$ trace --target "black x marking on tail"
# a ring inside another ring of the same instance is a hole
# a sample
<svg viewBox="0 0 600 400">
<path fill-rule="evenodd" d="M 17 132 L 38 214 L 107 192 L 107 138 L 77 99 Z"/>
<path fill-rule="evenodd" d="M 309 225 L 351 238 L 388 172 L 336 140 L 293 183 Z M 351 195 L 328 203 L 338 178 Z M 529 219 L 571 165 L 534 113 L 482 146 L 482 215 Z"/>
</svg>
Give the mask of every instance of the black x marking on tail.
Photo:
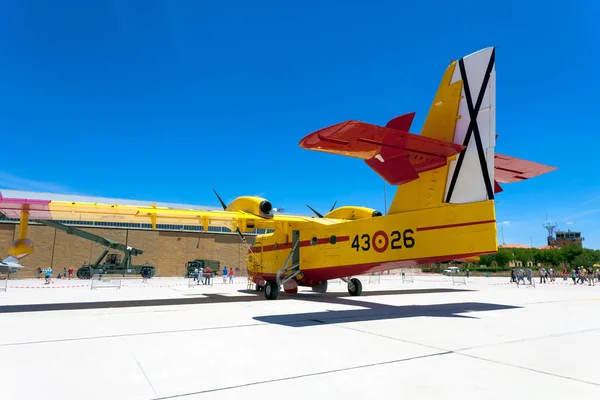
<svg viewBox="0 0 600 400">
<path fill-rule="evenodd" d="M 464 146 L 468 146 L 472 134 L 474 133 L 479 158 L 486 189 L 488 195 L 488 199 L 494 199 L 494 191 L 492 187 L 490 176 L 488 171 L 477 120 L 478 115 L 487 87 L 493 66 L 495 62 L 495 48 L 493 48 L 479 94 L 474 108 L 469 84 L 463 59 L 459 59 L 459 67 L 464 86 L 464 90 L 470 117 L 470 122 L 463 144 Z M 449 190 L 446 199 L 446 203 L 450 202 L 463 161 L 466 153 L 466 147 L 460 154 L 451 180 Z"/>
</svg>

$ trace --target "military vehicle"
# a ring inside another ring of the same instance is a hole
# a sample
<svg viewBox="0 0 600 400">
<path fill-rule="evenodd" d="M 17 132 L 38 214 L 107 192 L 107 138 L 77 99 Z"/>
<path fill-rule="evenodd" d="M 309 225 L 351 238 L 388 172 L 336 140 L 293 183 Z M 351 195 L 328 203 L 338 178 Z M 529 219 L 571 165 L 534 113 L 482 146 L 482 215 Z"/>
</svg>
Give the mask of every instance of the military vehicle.
<svg viewBox="0 0 600 400">
<path fill-rule="evenodd" d="M 214 276 L 218 275 L 220 268 L 220 261 L 216 260 L 196 259 L 195 260 L 187 262 L 186 267 L 186 277 L 189 277 L 193 273 L 195 268 L 206 270 L 209 266 L 212 271 Z"/>
<path fill-rule="evenodd" d="M 127 275 L 140 275 L 144 267 L 150 269 L 150 277 L 154 276 L 156 272 L 155 268 L 148 263 L 140 265 L 131 265 L 132 257 L 143 254 L 143 251 L 79 229 L 74 227 L 64 225 L 52 220 L 36 220 L 35 222 L 66 232 L 68 234 L 106 246 L 104 250 L 93 264 L 84 265 L 77 270 L 76 274 L 79 279 L 88 279 L 101 268 L 104 275 L 116 274 L 124 276 Z M 119 251 L 123 253 L 124 257 L 119 254 L 107 254 L 111 249 Z"/>
</svg>

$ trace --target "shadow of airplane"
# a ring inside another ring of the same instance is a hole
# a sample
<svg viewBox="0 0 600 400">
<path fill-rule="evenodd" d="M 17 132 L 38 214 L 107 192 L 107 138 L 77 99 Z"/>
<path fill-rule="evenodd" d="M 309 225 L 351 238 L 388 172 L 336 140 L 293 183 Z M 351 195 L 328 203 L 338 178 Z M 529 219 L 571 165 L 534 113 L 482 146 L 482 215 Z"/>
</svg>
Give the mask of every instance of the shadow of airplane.
<svg viewBox="0 0 600 400">
<path fill-rule="evenodd" d="M 354 322 L 385 320 L 416 317 L 478 318 L 461 314 L 478 311 L 491 311 L 521 308 L 516 306 L 485 303 L 464 302 L 460 303 L 448 303 L 428 305 L 418 305 L 394 306 L 377 303 L 358 301 L 349 301 L 347 305 L 366 307 L 361 309 L 290 314 L 286 315 L 259 316 L 252 319 L 262 322 L 292 327 L 303 327 L 327 324 L 334 324 Z M 332 302 L 340 305 L 338 301 Z"/>
<path fill-rule="evenodd" d="M 214 293 L 200 293 L 201 297 L 171 298 L 159 299 L 122 300 L 108 301 L 61 303 L 28 304 L 0 306 L 0 313 L 11 313 L 92 309 L 165 306 L 225 303 L 243 303 L 265 301 L 263 292 L 259 292 L 247 290 L 239 290 L 238 293 L 251 294 L 251 296 L 226 296 Z M 352 297 L 348 294 L 343 292 L 337 293 L 321 293 L 301 292 L 294 295 L 281 293 L 277 301 L 295 300 L 310 301 L 322 303 L 343 304 L 373 308 L 384 305 L 359 300 L 364 297 L 394 295 L 407 295 L 422 294 L 467 292 L 473 290 L 459 289 L 433 288 L 427 289 L 385 290 L 370 292 L 363 292 L 360 298 Z"/>
</svg>

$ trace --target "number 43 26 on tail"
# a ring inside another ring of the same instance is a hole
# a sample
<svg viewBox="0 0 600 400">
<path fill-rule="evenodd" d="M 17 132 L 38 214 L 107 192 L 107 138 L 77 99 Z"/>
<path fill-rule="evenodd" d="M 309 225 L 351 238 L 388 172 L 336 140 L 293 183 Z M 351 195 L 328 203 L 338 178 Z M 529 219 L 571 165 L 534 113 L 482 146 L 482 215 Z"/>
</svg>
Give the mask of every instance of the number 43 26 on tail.
<svg viewBox="0 0 600 400">
<path fill-rule="evenodd" d="M 380 253 L 384 252 L 390 247 L 393 249 L 412 248 L 415 244 L 415 240 L 412 235 L 415 232 L 411 229 L 407 229 L 402 232 L 398 230 L 393 230 L 389 236 L 383 231 L 377 231 L 372 236 L 367 233 L 355 235 L 351 247 L 356 249 L 356 251 L 368 251 L 372 249 Z"/>
</svg>

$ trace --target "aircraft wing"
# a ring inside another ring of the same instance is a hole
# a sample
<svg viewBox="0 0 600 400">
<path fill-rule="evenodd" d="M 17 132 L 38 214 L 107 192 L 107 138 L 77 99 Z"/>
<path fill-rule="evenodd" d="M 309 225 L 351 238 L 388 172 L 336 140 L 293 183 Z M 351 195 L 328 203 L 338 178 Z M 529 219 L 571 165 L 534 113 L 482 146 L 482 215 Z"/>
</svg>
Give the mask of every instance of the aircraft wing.
<svg viewBox="0 0 600 400">
<path fill-rule="evenodd" d="M 517 158 L 496 153 L 494 161 L 495 179 L 498 183 L 510 183 L 517 182 L 528 179 L 556 170 L 557 168 Z"/>
<path fill-rule="evenodd" d="M 154 228 L 158 224 L 194 225 L 203 226 L 206 232 L 209 226 L 216 226 L 227 227 L 233 231 L 238 227 L 244 232 L 255 228 L 272 229 L 284 222 L 298 222 L 310 220 L 312 218 L 300 216 L 274 214 L 272 218 L 266 218 L 242 211 L 202 210 L 169 208 L 150 205 L 124 205 L 61 201 L 2 197 L 0 192 L 0 211 L 8 218 L 19 219 L 23 209 L 27 211 L 30 219 L 82 221 L 97 221 L 150 224 Z"/>
</svg>

